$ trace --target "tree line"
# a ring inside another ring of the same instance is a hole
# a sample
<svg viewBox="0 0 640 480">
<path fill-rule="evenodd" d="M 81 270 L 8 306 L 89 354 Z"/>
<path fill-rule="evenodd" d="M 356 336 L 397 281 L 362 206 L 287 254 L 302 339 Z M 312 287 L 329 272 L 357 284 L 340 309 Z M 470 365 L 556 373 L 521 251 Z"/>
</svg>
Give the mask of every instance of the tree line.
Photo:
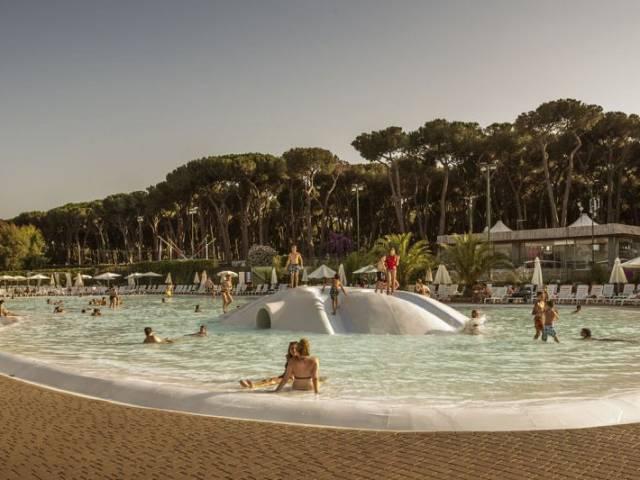
<svg viewBox="0 0 640 480">
<path fill-rule="evenodd" d="M 126 262 L 209 255 L 225 262 L 246 258 L 251 244 L 270 245 L 282 253 L 295 241 L 307 257 L 336 256 L 358 248 L 358 222 L 360 248 L 371 248 L 378 239 L 391 232 L 412 234 L 412 238 L 434 244 L 439 234 L 468 232 L 472 221 L 476 232 L 485 227 L 486 203 L 485 180 L 482 165 L 495 163 L 490 198 L 493 219 L 500 219 L 514 229 L 566 226 L 578 216 L 578 202 L 586 206 L 590 197 L 599 198 L 602 206 L 597 221 L 640 224 L 637 198 L 640 191 L 640 117 L 622 112 L 604 112 L 602 107 L 568 98 L 542 103 L 537 109 L 520 114 L 513 122 L 495 123 L 483 128 L 478 123 L 433 119 L 408 132 L 395 125 L 356 136 L 351 144 L 365 161 L 351 165 L 324 148 L 292 148 L 279 156 L 257 153 L 211 156 L 190 161 L 169 173 L 165 180 L 142 191 L 116 194 L 92 202 L 72 203 L 43 212 L 25 212 L 10 221 L 17 226 L 34 225 L 44 235 L 46 255 L 53 264 L 76 264 Z"/>
</svg>

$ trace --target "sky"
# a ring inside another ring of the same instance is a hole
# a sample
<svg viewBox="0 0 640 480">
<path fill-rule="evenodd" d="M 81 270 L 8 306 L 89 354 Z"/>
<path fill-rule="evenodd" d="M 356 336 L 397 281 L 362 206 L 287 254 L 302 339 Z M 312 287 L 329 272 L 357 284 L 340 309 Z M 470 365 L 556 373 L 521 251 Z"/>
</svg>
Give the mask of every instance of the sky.
<svg viewBox="0 0 640 480">
<path fill-rule="evenodd" d="M 144 189 L 164 179 L 168 172 L 192 159 L 211 155 L 257 151 L 278 154 L 297 146 L 323 146 L 349 162 L 362 161 L 349 143 L 360 133 L 395 125 L 411 130 L 436 117 L 487 124 L 513 120 L 521 112 L 531 110 L 544 101 L 569 97 L 601 105 L 606 109 L 640 114 L 640 3 L 636 0 L 448 0 L 362 0 L 94 1 L 0 1 L 0 218 L 10 218 L 23 211 L 48 209 L 73 201 L 90 201 L 110 194 Z"/>
</svg>

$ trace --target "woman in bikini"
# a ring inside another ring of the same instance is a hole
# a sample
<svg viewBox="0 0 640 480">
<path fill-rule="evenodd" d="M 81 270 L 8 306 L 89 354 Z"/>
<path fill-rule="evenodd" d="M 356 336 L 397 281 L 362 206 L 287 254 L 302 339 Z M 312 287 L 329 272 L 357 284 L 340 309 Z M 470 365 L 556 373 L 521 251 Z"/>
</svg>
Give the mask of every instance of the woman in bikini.
<svg viewBox="0 0 640 480">
<path fill-rule="evenodd" d="M 298 354 L 296 348 L 298 342 L 294 341 L 289 343 L 288 349 L 286 357 L 286 361 L 283 374 L 276 377 L 271 377 L 260 380 L 255 382 L 248 379 L 239 381 L 240 385 L 246 388 L 250 388 L 252 389 L 265 387 L 278 384 L 282 379 L 285 375 L 289 364 L 292 358 L 296 357 Z"/>
<path fill-rule="evenodd" d="M 302 338 L 296 345 L 297 356 L 293 357 L 288 363 L 286 371 L 275 392 L 279 392 L 287 383 L 292 376 L 294 378 L 292 390 L 313 390 L 317 395 L 319 392 L 319 359 L 310 355 L 310 344 L 308 339 Z"/>
<path fill-rule="evenodd" d="M 385 265 L 387 273 L 387 294 L 393 294 L 397 287 L 397 269 L 400 261 L 400 257 L 396 255 L 395 248 L 392 247 L 389 252 L 389 253 L 385 258 Z"/>
<path fill-rule="evenodd" d="M 290 253 L 289 253 L 285 267 L 290 275 L 290 288 L 294 288 L 298 286 L 299 280 L 299 272 L 303 267 L 303 260 L 301 254 L 297 250 L 297 245 L 292 245 Z"/>
<path fill-rule="evenodd" d="M 223 302 L 223 313 L 226 313 L 229 306 L 233 302 L 233 298 L 231 294 L 232 287 L 231 276 L 227 274 L 221 285 L 221 294 Z"/>
<path fill-rule="evenodd" d="M 546 309 L 546 302 L 543 291 L 537 293 L 537 299 L 535 303 L 531 313 L 534 317 L 534 322 L 535 334 L 533 338 L 535 341 L 542 335 L 544 326 L 543 323 L 544 317 L 544 313 Z"/>
</svg>

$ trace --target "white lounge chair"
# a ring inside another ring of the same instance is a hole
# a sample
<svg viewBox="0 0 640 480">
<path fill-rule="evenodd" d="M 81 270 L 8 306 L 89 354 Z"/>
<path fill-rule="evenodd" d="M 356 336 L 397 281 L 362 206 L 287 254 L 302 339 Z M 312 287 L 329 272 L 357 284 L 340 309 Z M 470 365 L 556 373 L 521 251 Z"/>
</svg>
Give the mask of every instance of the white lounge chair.
<svg viewBox="0 0 640 480">
<path fill-rule="evenodd" d="M 635 288 L 635 284 L 625 283 L 622 292 L 614 297 L 613 298 L 612 303 L 620 302 L 620 305 L 623 305 L 624 301 L 629 299 L 634 296 Z"/>
<path fill-rule="evenodd" d="M 582 303 L 586 303 L 587 298 L 589 293 L 589 286 L 587 285 L 578 285 L 576 289 L 576 292 L 574 297 L 573 302 L 577 304 Z"/>
<path fill-rule="evenodd" d="M 593 303 L 597 303 L 601 301 L 604 297 L 603 294 L 603 285 L 599 284 L 597 284 L 592 286 L 588 296 L 585 301 L 586 304 Z"/>
<path fill-rule="evenodd" d="M 561 285 L 557 297 L 557 303 L 572 303 L 575 297 L 572 291 L 573 289 L 573 285 Z"/>
</svg>

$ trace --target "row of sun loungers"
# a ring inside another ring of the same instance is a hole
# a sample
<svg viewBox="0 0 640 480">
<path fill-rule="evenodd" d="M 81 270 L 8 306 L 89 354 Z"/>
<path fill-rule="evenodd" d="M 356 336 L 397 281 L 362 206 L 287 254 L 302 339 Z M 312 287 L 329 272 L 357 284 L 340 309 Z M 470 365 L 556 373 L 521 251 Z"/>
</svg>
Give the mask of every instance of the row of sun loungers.
<svg viewBox="0 0 640 480">
<path fill-rule="evenodd" d="M 623 290 L 616 294 L 615 284 L 595 284 L 591 286 L 584 284 L 580 284 L 574 287 L 573 285 L 560 285 L 552 284 L 547 287 L 547 292 L 550 298 L 560 304 L 598 304 L 621 305 L 640 305 L 640 290 L 636 290 L 636 284 L 624 284 Z M 520 297 L 515 297 L 507 293 L 510 286 L 502 286 L 500 287 L 493 287 L 491 295 L 484 299 L 484 303 L 518 303 L 524 300 Z M 535 294 L 531 300 L 532 302 L 535 298 Z"/>
</svg>

